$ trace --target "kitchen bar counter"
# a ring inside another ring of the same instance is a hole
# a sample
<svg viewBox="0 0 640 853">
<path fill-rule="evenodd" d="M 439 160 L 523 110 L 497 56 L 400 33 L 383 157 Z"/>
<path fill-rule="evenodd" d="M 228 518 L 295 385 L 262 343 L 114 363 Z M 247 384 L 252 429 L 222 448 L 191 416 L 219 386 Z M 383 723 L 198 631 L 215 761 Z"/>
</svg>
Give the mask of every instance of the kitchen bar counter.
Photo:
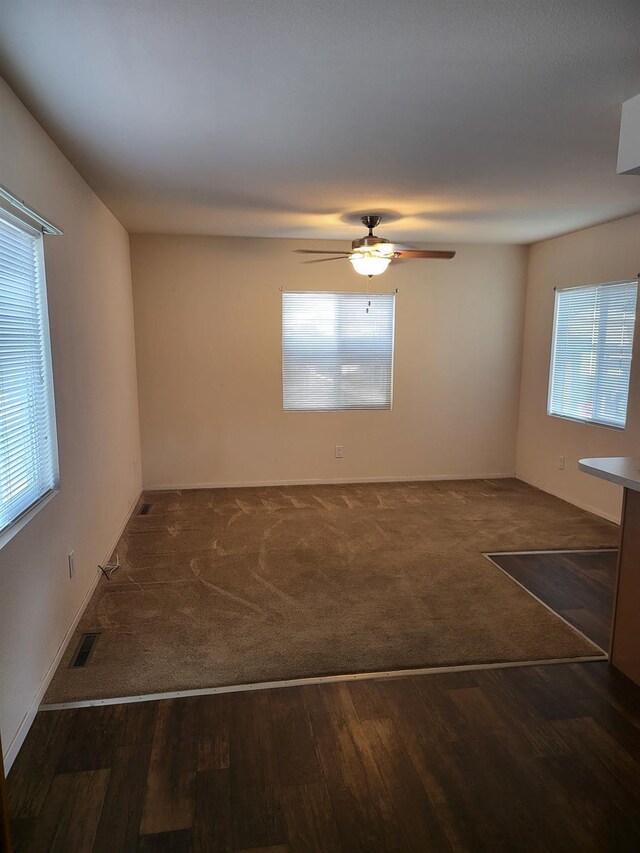
<svg viewBox="0 0 640 853">
<path fill-rule="evenodd" d="M 579 461 L 579 470 L 624 487 L 622 517 L 612 629 L 610 652 L 610 663 L 640 686 L 640 458 L 631 457 L 586 458 Z"/>
<path fill-rule="evenodd" d="M 605 457 L 603 458 L 592 458 L 580 460 L 578 466 L 581 471 L 640 492 L 640 457 Z"/>
</svg>

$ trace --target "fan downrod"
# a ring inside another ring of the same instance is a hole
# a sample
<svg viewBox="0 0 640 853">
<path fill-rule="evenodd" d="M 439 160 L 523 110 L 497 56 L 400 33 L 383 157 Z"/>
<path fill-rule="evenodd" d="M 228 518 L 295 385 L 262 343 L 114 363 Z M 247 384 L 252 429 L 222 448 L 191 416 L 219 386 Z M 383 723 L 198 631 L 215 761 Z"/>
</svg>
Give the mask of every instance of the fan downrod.
<svg viewBox="0 0 640 853">
<path fill-rule="evenodd" d="M 382 220 L 382 216 L 378 215 L 365 215 L 360 218 L 362 223 L 369 231 L 368 236 L 373 236 L 373 229 L 379 225 Z"/>
</svg>

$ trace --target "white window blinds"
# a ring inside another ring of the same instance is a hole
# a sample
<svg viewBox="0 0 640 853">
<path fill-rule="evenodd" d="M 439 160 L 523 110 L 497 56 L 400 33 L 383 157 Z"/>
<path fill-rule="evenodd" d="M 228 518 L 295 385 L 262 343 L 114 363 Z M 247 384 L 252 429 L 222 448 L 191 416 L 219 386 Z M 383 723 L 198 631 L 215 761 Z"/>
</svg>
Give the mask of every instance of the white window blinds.
<svg viewBox="0 0 640 853">
<path fill-rule="evenodd" d="M 42 237 L 40 233 L 7 216 L 0 214 L 0 534 L 40 499 L 57 486 L 57 455 L 45 284 L 43 268 Z"/>
<path fill-rule="evenodd" d="M 372 294 L 345 292 L 283 292 L 282 299 L 283 404 L 284 410 L 305 411 L 319 411 L 353 409 L 390 409 L 392 396 L 393 352 L 395 296 L 391 294 Z"/>
<path fill-rule="evenodd" d="M 556 290 L 548 408 L 549 414 L 621 428 L 625 427 L 637 296 L 637 281 Z"/>
</svg>

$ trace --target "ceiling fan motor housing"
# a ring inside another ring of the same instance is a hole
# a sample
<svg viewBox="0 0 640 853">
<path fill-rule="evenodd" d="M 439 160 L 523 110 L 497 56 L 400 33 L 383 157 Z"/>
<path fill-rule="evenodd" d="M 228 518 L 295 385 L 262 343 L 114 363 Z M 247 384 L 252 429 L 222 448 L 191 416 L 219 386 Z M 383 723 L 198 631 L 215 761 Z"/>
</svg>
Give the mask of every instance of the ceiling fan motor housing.
<svg viewBox="0 0 640 853">
<path fill-rule="evenodd" d="M 365 237 L 352 241 L 352 251 L 379 251 L 383 254 L 388 254 L 384 250 L 384 244 L 388 244 L 391 242 L 384 238 L 380 238 L 373 234 L 373 229 L 379 225 L 382 220 L 382 215 L 365 215 L 361 217 L 361 221 L 369 232 Z"/>
<path fill-rule="evenodd" d="M 359 239 L 352 241 L 352 249 L 355 250 L 371 249 L 382 246 L 391 242 L 385 238 L 381 238 L 371 234 Z"/>
</svg>

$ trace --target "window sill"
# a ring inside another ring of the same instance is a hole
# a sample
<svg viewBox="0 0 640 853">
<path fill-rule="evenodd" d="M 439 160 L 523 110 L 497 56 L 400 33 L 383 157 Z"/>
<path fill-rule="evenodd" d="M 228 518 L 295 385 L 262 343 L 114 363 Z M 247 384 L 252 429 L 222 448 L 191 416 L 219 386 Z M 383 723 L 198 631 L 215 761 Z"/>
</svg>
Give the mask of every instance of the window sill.
<svg viewBox="0 0 640 853">
<path fill-rule="evenodd" d="M 598 421 L 571 417 L 566 415 L 561 415 L 547 411 L 547 416 L 572 423 L 587 425 L 620 432 L 625 430 L 626 426 L 618 426 L 611 424 L 606 424 Z"/>
<path fill-rule="evenodd" d="M 59 492 L 59 488 L 55 488 L 47 492 L 17 518 L 6 528 L 0 534 L 0 550 L 35 517 Z"/>
</svg>

